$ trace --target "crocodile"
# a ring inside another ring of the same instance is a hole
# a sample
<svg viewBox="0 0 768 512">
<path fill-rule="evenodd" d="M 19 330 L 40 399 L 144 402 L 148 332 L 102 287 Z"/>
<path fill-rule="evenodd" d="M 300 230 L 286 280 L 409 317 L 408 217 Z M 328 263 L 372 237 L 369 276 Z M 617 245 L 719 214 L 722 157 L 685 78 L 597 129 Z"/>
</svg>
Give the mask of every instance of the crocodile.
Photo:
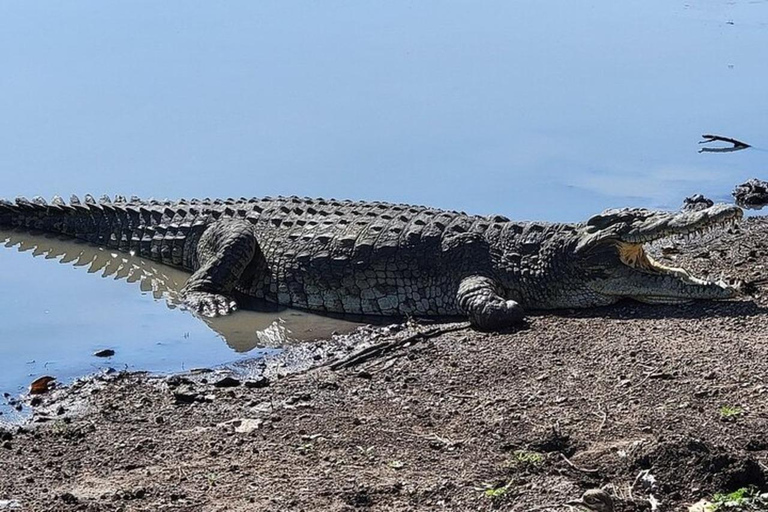
<svg viewBox="0 0 768 512">
<path fill-rule="evenodd" d="M 49 203 L 40 197 L 0 201 L 0 225 L 60 233 L 192 272 L 181 293 L 187 308 L 203 316 L 228 315 L 239 307 L 235 299 L 238 293 L 286 306 L 323 313 L 404 317 L 409 316 L 464 317 L 480 330 L 501 330 L 522 322 L 526 310 L 574 308 L 605 306 L 626 298 L 648 303 L 669 304 L 731 298 L 740 293 L 740 286 L 695 277 L 683 269 L 664 266 L 645 253 L 644 244 L 675 235 L 692 235 L 742 218 L 741 208 L 723 204 L 688 212 L 667 212 L 637 208 L 609 209 L 581 223 L 514 222 L 503 216 L 481 216 L 420 206 L 374 202 L 343 201 L 293 197 L 163 201 L 86 195 L 83 201 L 73 195 L 68 204 L 57 196 Z"/>
</svg>

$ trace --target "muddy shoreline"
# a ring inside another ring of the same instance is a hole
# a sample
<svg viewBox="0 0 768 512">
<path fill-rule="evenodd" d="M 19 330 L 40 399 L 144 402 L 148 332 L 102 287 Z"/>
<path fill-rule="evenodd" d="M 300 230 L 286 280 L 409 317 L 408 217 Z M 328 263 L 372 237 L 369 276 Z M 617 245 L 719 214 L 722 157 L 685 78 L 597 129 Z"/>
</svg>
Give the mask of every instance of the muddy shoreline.
<svg viewBox="0 0 768 512">
<path fill-rule="evenodd" d="M 765 489 L 768 476 L 768 300 L 760 294 L 739 300 L 672 307 L 624 303 L 608 308 L 532 315 L 526 329 L 497 335 L 460 330 L 425 339 L 402 340 L 429 326 L 408 325 L 364 329 L 351 336 L 302 346 L 263 366 L 162 377 L 125 373 L 97 376 L 43 397 L 27 425 L 6 427 L 0 435 L 0 505 L 10 510 L 63 511 L 440 510 L 564 510 L 587 489 L 602 488 L 612 496 L 616 510 L 684 510 L 691 504 L 720 492 L 751 486 Z M 699 240 L 677 241 L 676 247 L 655 248 L 659 259 L 703 273 L 752 280 L 765 276 L 768 253 L 768 220 L 750 217 L 739 228 L 714 232 Z M 367 343 L 393 349 L 346 368 L 333 369 L 327 364 L 346 357 Z"/>
</svg>

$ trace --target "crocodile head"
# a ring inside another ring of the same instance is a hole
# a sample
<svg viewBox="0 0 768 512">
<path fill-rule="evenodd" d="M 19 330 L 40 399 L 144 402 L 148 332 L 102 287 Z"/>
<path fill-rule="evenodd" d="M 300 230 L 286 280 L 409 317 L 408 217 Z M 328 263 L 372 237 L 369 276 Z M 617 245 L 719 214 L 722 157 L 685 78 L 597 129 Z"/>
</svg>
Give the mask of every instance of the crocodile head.
<svg viewBox="0 0 768 512">
<path fill-rule="evenodd" d="M 608 210 L 589 219 L 580 232 L 575 251 L 587 274 L 587 287 L 598 296 L 613 301 L 623 298 L 629 298 L 648 303 L 665 304 L 683 303 L 698 299 L 725 299 L 735 296 L 739 289 L 722 281 L 713 281 L 695 277 L 684 269 L 664 265 L 656 261 L 645 252 L 644 244 L 671 236 L 699 234 L 713 228 L 735 222 L 743 216 L 742 210 L 736 206 L 715 205 L 697 211 L 667 212 L 638 209 L 618 209 Z"/>
</svg>

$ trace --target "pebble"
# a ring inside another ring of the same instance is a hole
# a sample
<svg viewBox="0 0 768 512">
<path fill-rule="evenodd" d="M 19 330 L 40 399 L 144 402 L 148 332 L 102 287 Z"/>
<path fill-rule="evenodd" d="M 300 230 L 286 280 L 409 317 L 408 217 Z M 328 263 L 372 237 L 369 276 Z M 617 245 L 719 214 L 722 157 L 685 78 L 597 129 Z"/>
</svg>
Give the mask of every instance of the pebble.
<svg viewBox="0 0 768 512">
<path fill-rule="evenodd" d="M 244 384 L 246 388 L 262 388 L 270 386 L 270 381 L 267 377 L 263 377 L 263 376 L 255 380 L 245 381 Z"/>
<path fill-rule="evenodd" d="M 111 349 L 103 349 L 92 353 L 96 357 L 111 357 L 115 355 L 115 351 Z"/>
<path fill-rule="evenodd" d="M 241 382 L 240 380 L 228 376 L 221 379 L 213 383 L 213 386 L 219 388 L 231 387 L 235 387 L 240 386 Z"/>
<path fill-rule="evenodd" d="M 59 496 L 59 497 L 64 503 L 71 504 L 76 504 L 80 501 L 77 497 L 70 493 L 64 493 Z"/>
<path fill-rule="evenodd" d="M 193 390 L 185 387 L 186 388 L 179 388 L 172 393 L 177 404 L 187 404 L 192 403 L 198 400 L 199 394 Z"/>
</svg>

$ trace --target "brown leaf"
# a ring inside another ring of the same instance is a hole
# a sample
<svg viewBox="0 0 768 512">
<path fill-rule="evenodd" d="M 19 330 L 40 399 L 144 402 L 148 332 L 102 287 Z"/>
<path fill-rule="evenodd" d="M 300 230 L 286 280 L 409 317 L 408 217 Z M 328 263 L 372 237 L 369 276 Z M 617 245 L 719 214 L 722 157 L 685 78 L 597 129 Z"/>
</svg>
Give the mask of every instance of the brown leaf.
<svg viewBox="0 0 768 512">
<path fill-rule="evenodd" d="M 56 380 L 55 377 L 47 376 L 43 376 L 30 383 L 29 394 L 40 394 L 47 393 L 53 387 L 52 383 Z"/>
</svg>

